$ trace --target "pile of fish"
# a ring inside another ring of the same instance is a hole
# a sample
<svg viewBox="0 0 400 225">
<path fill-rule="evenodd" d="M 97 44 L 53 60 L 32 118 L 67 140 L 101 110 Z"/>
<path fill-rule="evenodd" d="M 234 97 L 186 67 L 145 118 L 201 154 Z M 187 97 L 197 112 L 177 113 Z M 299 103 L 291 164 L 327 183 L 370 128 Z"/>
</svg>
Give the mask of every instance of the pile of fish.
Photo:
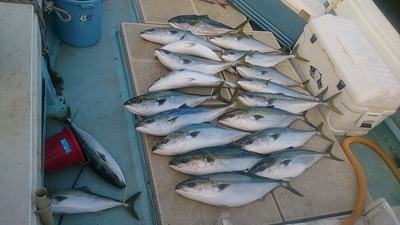
<svg viewBox="0 0 400 225">
<path fill-rule="evenodd" d="M 129 111 L 139 116 L 135 129 L 145 134 L 161 136 L 160 140 L 151 148 L 154 154 L 176 156 L 168 163 L 172 169 L 195 176 L 178 184 L 175 188 L 176 192 L 188 198 L 208 204 L 225 207 L 241 206 L 262 198 L 279 185 L 297 195 L 303 196 L 289 185 L 289 181 L 324 157 L 341 161 L 331 153 L 333 142 L 322 133 L 322 123 L 317 128 L 306 119 L 306 111 L 314 107 L 325 106 L 340 114 L 332 103 L 336 95 L 324 100 L 319 96 L 312 96 L 304 89 L 308 82 L 301 83 L 276 70 L 274 66 L 290 58 L 305 60 L 298 56 L 295 48 L 292 54 L 283 54 L 283 50 L 272 47 L 244 33 L 242 28 L 250 21 L 246 20 L 235 29 L 204 16 L 190 15 L 182 15 L 169 19 L 170 27 L 155 28 L 142 31 L 139 36 L 146 40 L 163 45 L 154 52 L 160 62 L 172 71 L 154 81 L 148 89 L 148 93 L 131 98 L 123 104 Z M 300 149 L 315 134 L 332 143 L 324 153 Z M 198 95 L 184 92 L 176 89 L 189 87 L 215 88 L 211 95 Z M 215 75 L 225 70 L 235 72 L 241 77 L 236 83 L 222 79 Z M 296 120 L 302 120 L 311 127 L 307 131 L 288 127 Z M 236 89 L 230 100 L 225 99 L 221 94 L 223 88 Z M 211 99 L 218 100 L 221 104 L 217 107 L 200 105 Z"/>
</svg>

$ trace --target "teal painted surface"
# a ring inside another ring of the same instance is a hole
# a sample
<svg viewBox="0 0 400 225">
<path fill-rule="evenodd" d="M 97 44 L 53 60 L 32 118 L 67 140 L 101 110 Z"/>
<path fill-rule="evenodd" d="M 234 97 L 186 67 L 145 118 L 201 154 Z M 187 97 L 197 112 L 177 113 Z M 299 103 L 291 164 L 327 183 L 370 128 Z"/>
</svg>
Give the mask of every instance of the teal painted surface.
<svg viewBox="0 0 400 225">
<path fill-rule="evenodd" d="M 251 19 L 251 24 L 255 25 L 255 29 L 267 31 L 271 31 L 274 35 L 281 46 L 288 46 L 292 48 L 303 31 L 306 22 L 302 19 L 293 11 L 280 1 L 251 0 L 229 0 L 228 2 L 240 12 L 247 17 Z"/>
<path fill-rule="evenodd" d="M 72 113 L 76 113 L 74 121 L 76 125 L 90 134 L 101 143 L 119 164 L 124 174 L 127 184 L 127 198 L 140 190 L 142 193 L 134 206 L 141 220 L 136 220 L 123 208 L 115 208 L 99 213 L 92 213 L 60 216 L 56 214 L 55 219 L 56 224 L 68 225 L 77 224 L 117 224 L 121 225 L 126 224 L 132 225 L 137 224 L 157 224 L 144 156 L 142 150 L 142 144 L 138 134 L 134 129 L 135 117 L 123 107 L 123 103 L 132 96 L 128 75 L 125 66 L 118 31 L 121 22 L 140 22 L 136 6 L 134 1 L 123 0 L 119 1 L 104 1 L 104 14 L 100 41 L 92 46 L 84 48 L 75 48 L 64 43 L 60 43 L 53 26 L 49 27 L 48 34 L 52 49 L 58 55 L 51 55 L 54 69 L 64 80 L 64 89 L 63 94 L 67 104 L 71 107 Z M 50 174 L 46 172 L 44 181 L 45 187 L 50 190 L 86 186 L 94 193 L 121 200 L 124 196 L 124 190 L 115 187 L 102 179 L 87 166 L 75 165 Z M 48 137 L 60 131 L 64 124 L 47 118 L 46 129 L 46 136 Z"/>
</svg>

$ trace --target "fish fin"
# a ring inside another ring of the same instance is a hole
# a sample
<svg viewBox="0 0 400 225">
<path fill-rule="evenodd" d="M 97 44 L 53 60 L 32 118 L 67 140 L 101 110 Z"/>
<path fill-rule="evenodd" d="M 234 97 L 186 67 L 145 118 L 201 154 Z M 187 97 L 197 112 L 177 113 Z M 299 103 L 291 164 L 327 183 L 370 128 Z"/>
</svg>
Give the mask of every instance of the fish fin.
<svg viewBox="0 0 400 225">
<path fill-rule="evenodd" d="M 265 75 L 269 73 L 269 71 L 264 70 L 260 72 L 262 73 L 260 74 Z"/>
<path fill-rule="evenodd" d="M 182 105 L 177 109 L 185 109 L 192 108 L 187 105 L 188 104 L 184 104 Z"/>
<path fill-rule="evenodd" d="M 251 108 L 251 107 L 245 104 L 240 101 L 239 101 L 238 97 L 240 92 L 239 88 L 236 88 L 229 102 L 229 104 L 235 107 L 236 108 L 246 109 Z"/>
<path fill-rule="evenodd" d="M 336 97 L 343 92 L 339 92 L 334 95 L 333 95 L 324 101 L 324 105 L 329 109 L 336 113 L 341 114 L 339 115 L 343 115 L 343 114 L 338 108 L 333 105 L 333 102 Z"/>
<path fill-rule="evenodd" d="M 187 78 L 182 81 L 186 83 L 190 83 L 197 79 L 193 78 Z"/>
<path fill-rule="evenodd" d="M 308 80 L 310 79 L 308 79 L 304 81 L 300 84 L 300 88 L 302 88 L 304 90 L 308 91 L 307 85 L 308 85 L 310 81 Z"/>
<path fill-rule="evenodd" d="M 51 198 L 55 199 L 57 202 L 61 202 L 67 199 L 68 199 L 68 197 L 62 196 L 55 196 Z"/>
<path fill-rule="evenodd" d="M 217 186 L 220 192 L 221 191 L 223 190 L 229 186 L 231 185 L 229 184 L 221 184 L 217 185 Z"/>
<path fill-rule="evenodd" d="M 267 103 L 270 105 L 267 107 L 274 107 L 272 104 L 275 102 L 276 98 L 271 98 L 267 100 Z"/>
<path fill-rule="evenodd" d="M 279 138 L 280 134 L 272 134 L 271 137 L 275 140 L 277 140 Z"/>
<path fill-rule="evenodd" d="M 264 116 L 258 115 L 254 115 L 253 117 L 257 120 L 259 120 L 263 118 L 264 118 Z"/>
<path fill-rule="evenodd" d="M 194 138 L 202 131 L 196 131 L 189 133 L 189 135 L 193 138 Z"/>
<path fill-rule="evenodd" d="M 325 153 L 327 154 L 327 158 L 328 158 L 338 161 L 345 161 L 337 157 L 332 154 L 332 150 L 334 145 L 334 143 L 331 143 L 328 147 Z"/>
<path fill-rule="evenodd" d="M 250 21 L 250 19 L 248 19 L 246 20 L 236 27 L 235 30 L 237 30 L 237 33 L 247 38 L 250 38 L 243 30 L 246 24 L 248 24 Z"/>
<path fill-rule="evenodd" d="M 288 166 L 289 164 L 292 160 L 291 159 L 287 159 L 281 162 L 283 165 Z"/>
<path fill-rule="evenodd" d="M 300 56 L 299 57 L 298 50 L 299 44 L 297 44 L 294 48 L 292 52 L 292 53 L 295 57 L 295 59 L 302 61 L 308 62 L 310 61 L 306 59 Z"/>
<path fill-rule="evenodd" d="M 285 181 L 283 181 L 283 185 L 281 185 L 289 191 L 296 195 L 303 197 L 304 197 L 304 196 L 292 187 L 289 182 Z"/>
<path fill-rule="evenodd" d="M 160 99 L 158 101 L 157 99 L 157 103 L 160 105 L 163 105 L 166 101 L 166 99 Z"/>
<path fill-rule="evenodd" d="M 323 128 L 322 130 L 324 123 L 325 122 L 321 122 L 317 127 L 317 129 L 319 132 L 319 136 L 324 139 L 332 143 L 334 143 L 334 141 L 329 138 L 323 133 Z"/>
<path fill-rule="evenodd" d="M 303 112 L 302 115 L 304 119 L 303 118 L 303 122 L 304 122 L 311 127 L 316 130 L 318 128 L 316 127 L 308 120 L 306 116 L 308 111 L 307 110 Z"/>
<path fill-rule="evenodd" d="M 211 157 L 207 157 L 206 160 L 208 163 L 214 162 L 215 160 L 215 159 Z"/>
<path fill-rule="evenodd" d="M 328 89 L 328 87 L 326 87 L 323 91 L 319 93 L 316 97 L 318 100 L 323 101 L 323 96 L 327 93 Z"/>
<path fill-rule="evenodd" d="M 129 212 L 135 219 L 140 220 L 140 219 L 137 213 L 134 208 L 134 204 L 137 199 L 141 193 L 141 191 L 134 194 L 134 195 L 127 200 L 127 204 L 128 206 L 126 208 Z"/>
<path fill-rule="evenodd" d="M 279 49 L 277 49 L 279 50 L 275 53 L 280 54 L 282 55 L 283 54 L 285 54 L 285 53 L 289 47 L 288 46 L 284 46 Z"/>
<path fill-rule="evenodd" d="M 184 40 L 184 39 L 186 35 L 185 33 L 179 40 L 180 41 Z"/>
<path fill-rule="evenodd" d="M 188 59 L 182 59 L 183 64 L 188 64 L 192 62 L 192 60 Z"/>
<path fill-rule="evenodd" d="M 97 155 L 104 161 L 106 161 L 106 156 L 103 154 L 97 151 Z"/>
<path fill-rule="evenodd" d="M 178 116 L 171 118 L 168 120 L 168 123 L 172 124 L 173 123 L 180 117 Z M 185 103 L 185 105 L 186 105 L 186 104 Z"/>
<path fill-rule="evenodd" d="M 221 91 L 225 84 L 225 82 L 221 82 L 216 88 L 213 92 L 212 95 L 214 97 L 219 101 L 225 103 L 229 103 L 229 100 L 225 98 L 221 95 Z"/>
</svg>

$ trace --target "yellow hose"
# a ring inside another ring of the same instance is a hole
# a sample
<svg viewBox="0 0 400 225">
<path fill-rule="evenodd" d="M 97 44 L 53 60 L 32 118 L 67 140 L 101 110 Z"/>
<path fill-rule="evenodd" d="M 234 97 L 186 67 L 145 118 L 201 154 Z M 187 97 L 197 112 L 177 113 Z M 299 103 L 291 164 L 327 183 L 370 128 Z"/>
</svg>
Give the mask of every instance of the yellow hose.
<svg viewBox="0 0 400 225">
<path fill-rule="evenodd" d="M 343 221 L 342 225 L 351 225 L 355 224 L 358 219 L 361 215 L 363 211 L 367 193 L 367 187 L 366 178 L 361 166 L 356 158 L 352 153 L 349 146 L 352 143 L 360 143 L 368 146 L 380 155 L 380 156 L 386 163 L 399 182 L 400 180 L 400 173 L 397 169 L 395 164 L 380 147 L 370 140 L 363 137 L 347 137 L 342 143 L 342 147 L 346 155 L 354 168 L 357 177 L 358 187 L 358 195 L 356 203 L 354 209 L 348 218 L 344 221 Z"/>
</svg>

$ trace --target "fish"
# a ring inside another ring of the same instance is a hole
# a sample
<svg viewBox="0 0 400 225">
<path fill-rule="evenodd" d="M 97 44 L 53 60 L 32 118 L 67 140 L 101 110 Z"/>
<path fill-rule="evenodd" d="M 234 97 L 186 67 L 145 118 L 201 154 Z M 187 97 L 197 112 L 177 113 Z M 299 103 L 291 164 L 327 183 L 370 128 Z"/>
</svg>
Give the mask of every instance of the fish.
<svg viewBox="0 0 400 225">
<path fill-rule="evenodd" d="M 248 35 L 244 33 L 243 28 L 251 20 L 247 19 L 235 28 L 233 28 L 224 24 L 211 19 L 206 15 L 181 15 L 169 19 L 168 22 L 172 27 L 183 30 L 191 32 L 196 35 L 214 35 L 221 34 L 229 32 L 236 32 L 240 34 L 245 37 L 248 37 Z"/>
<path fill-rule="evenodd" d="M 280 52 L 280 50 L 276 48 L 266 44 L 258 40 L 251 36 L 248 38 L 236 33 L 223 33 L 225 34 L 214 35 L 209 37 L 209 42 L 210 42 L 216 45 L 225 49 L 230 49 L 246 51 L 256 51 L 263 52 L 276 53 Z"/>
<path fill-rule="evenodd" d="M 181 41 L 185 40 L 186 41 L 192 41 L 203 45 L 211 49 L 211 50 L 221 52 L 223 49 L 197 36 L 188 31 L 186 31 L 170 27 L 160 27 L 156 28 L 153 28 L 142 31 L 139 35 L 142 38 L 148 41 L 164 45 L 170 44 L 181 40 Z"/>
<path fill-rule="evenodd" d="M 215 61 L 222 61 L 222 59 L 213 51 L 209 48 L 203 45 L 193 41 L 181 40 L 176 42 L 165 45 L 160 49 L 163 49 L 168 50 L 175 53 L 186 54 L 203 58 Z"/>
<path fill-rule="evenodd" d="M 218 77 L 211 74 L 187 69 L 172 71 L 162 76 L 156 80 L 149 86 L 148 91 L 152 92 L 182 88 L 191 87 L 218 87 L 222 82 L 224 87 L 234 88 L 238 87 L 236 83 L 230 82 Z"/>
<path fill-rule="evenodd" d="M 89 161 L 89 165 L 92 169 L 95 172 L 101 177 L 110 183 L 117 187 L 122 188 L 126 187 L 125 179 L 123 173 L 118 164 L 115 160 L 108 152 L 96 139 L 86 132 L 80 128 L 75 125 L 71 122 L 71 126 L 80 146 L 87 157 Z"/>
<path fill-rule="evenodd" d="M 163 49 L 155 49 L 155 55 L 160 61 L 163 65 L 171 70 L 179 70 L 186 69 L 205 73 L 214 74 L 220 72 L 237 63 L 238 62 L 224 62 L 216 61 L 205 59 L 198 57 L 185 54 L 176 53 Z"/>
<path fill-rule="evenodd" d="M 299 82 L 294 80 L 286 75 L 280 72 L 274 68 L 269 67 L 253 66 L 241 65 L 237 65 L 236 69 L 240 75 L 244 78 L 254 78 L 266 80 L 270 80 L 273 82 L 286 86 L 297 86 L 301 87 L 305 90 L 305 84 L 309 83 L 308 82 L 302 83 Z"/>
<path fill-rule="evenodd" d="M 325 152 L 318 152 L 309 150 L 299 149 L 295 148 L 277 152 L 270 155 L 258 163 L 251 169 L 249 173 L 259 176 L 265 177 L 273 179 L 279 179 L 289 181 L 298 176 L 313 165 L 319 160 L 324 157 L 338 161 L 344 161 L 331 153 L 334 143 L 332 143 Z"/>
<path fill-rule="evenodd" d="M 222 207 L 235 207 L 242 206 L 263 198 L 275 188 L 279 186 L 282 186 L 291 192 L 299 196 L 303 196 L 291 186 L 288 182 L 280 180 L 275 180 L 241 172 L 225 172 L 221 173 L 216 173 L 190 178 L 180 183 L 175 186 L 175 191 L 179 194 L 187 198 L 207 204 Z"/>
<path fill-rule="evenodd" d="M 198 176 L 213 173 L 221 172 L 242 171 L 247 172 L 266 156 L 257 153 L 246 151 L 233 145 L 219 145 L 221 146 L 208 147 L 192 151 L 178 155 L 169 162 L 170 167 L 178 171 L 186 174 Z"/>
<path fill-rule="evenodd" d="M 221 1 L 215 0 L 201 0 L 199 1 L 207 2 L 212 4 L 216 4 L 220 6 L 225 9 L 226 9 L 226 5 L 227 6 L 230 4 L 219 2 Z"/>
<path fill-rule="evenodd" d="M 234 106 L 230 105 L 221 107 L 210 108 L 204 107 L 199 107 L 191 108 L 184 105 L 176 109 L 174 109 L 159 113 L 145 118 L 141 120 L 136 123 L 136 130 L 137 130 L 143 133 L 158 136 L 164 136 L 173 132 L 180 128 L 188 125 L 206 122 L 210 122 Z"/>
<path fill-rule="evenodd" d="M 295 114 L 280 109 L 269 107 L 250 107 L 252 108 L 237 109 L 229 112 L 222 115 L 217 119 L 218 123 L 229 127 L 246 131 L 258 131 L 264 129 L 275 127 L 286 127 L 296 120 L 301 120 L 313 127 L 313 125 L 309 123 L 304 114 L 303 115 Z"/>
<path fill-rule="evenodd" d="M 230 50 L 224 51 L 221 57 L 224 61 L 234 61 L 243 56 L 246 55 L 245 59 L 244 61 L 252 65 L 266 67 L 272 67 L 289 59 L 296 59 L 302 61 L 308 62 L 310 61 L 300 56 L 299 55 L 297 51 L 299 45 L 296 45 L 292 52 L 288 54 L 269 53 L 250 50 L 251 51 L 235 50 Z"/>
<path fill-rule="evenodd" d="M 67 214 L 90 213 L 98 213 L 104 210 L 117 207 L 125 207 L 133 217 L 139 220 L 139 217 L 134 208 L 134 203 L 142 192 L 138 192 L 131 197 L 125 202 L 123 202 L 107 197 L 93 193 L 85 187 L 78 189 L 67 189 L 49 192 L 49 197 L 51 208 L 52 213 L 57 214 Z"/>
<path fill-rule="evenodd" d="M 157 142 L 152 148 L 152 152 L 156 154 L 165 155 L 175 155 L 185 153 L 194 150 L 202 148 L 223 145 L 236 141 L 246 136 L 251 134 L 251 133 L 228 128 L 220 126 L 210 123 L 201 123 L 197 124 L 194 124 L 183 127 L 174 132 L 171 133 Z"/>
<path fill-rule="evenodd" d="M 338 108 L 334 106 L 333 101 L 341 92 L 331 96 L 327 99 L 322 101 L 314 100 L 308 100 L 289 96 L 279 93 L 275 94 L 273 93 L 251 92 L 243 92 L 238 95 L 237 99 L 241 104 L 246 105 L 250 107 L 259 106 L 272 107 L 281 109 L 295 114 L 299 114 L 317 106 L 321 106 L 322 105 L 335 112 L 342 115 L 343 114 Z M 316 96 L 319 100 L 323 94 Z"/>
<path fill-rule="evenodd" d="M 224 84 L 225 83 L 221 83 L 213 92 L 211 95 L 199 95 L 187 93 L 182 92 L 174 90 L 164 90 L 156 92 L 152 92 L 137 96 L 132 98 L 128 100 L 124 103 L 124 107 L 133 113 L 138 115 L 145 116 L 150 116 L 162 112 L 173 109 L 178 108 L 183 105 L 187 105 L 189 107 L 194 107 L 201 104 L 206 101 L 210 99 L 216 99 L 223 102 L 227 103 L 228 100 L 222 97 L 220 92 Z"/>
<path fill-rule="evenodd" d="M 242 78 L 236 82 L 238 85 L 245 90 L 252 92 L 276 93 L 280 93 L 289 96 L 308 100 L 315 101 L 319 101 L 318 97 L 310 95 L 308 92 L 300 92 L 285 86 L 281 84 L 279 84 L 270 80 L 261 79 L 257 78 Z"/>
<path fill-rule="evenodd" d="M 327 137 L 323 134 L 322 129 L 323 123 L 321 123 L 316 130 L 304 130 L 286 127 L 272 128 L 261 130 L 255 133 L 244 138 L 238 145 L 238 147 L 246 150 L 262 154 L 268 154 L 289 148 L 294 148 L 302 146 L 309 140 L 312 136 L 317 135 L 326 140 L 333 142 L 332 140 Z"/>
</svg>

